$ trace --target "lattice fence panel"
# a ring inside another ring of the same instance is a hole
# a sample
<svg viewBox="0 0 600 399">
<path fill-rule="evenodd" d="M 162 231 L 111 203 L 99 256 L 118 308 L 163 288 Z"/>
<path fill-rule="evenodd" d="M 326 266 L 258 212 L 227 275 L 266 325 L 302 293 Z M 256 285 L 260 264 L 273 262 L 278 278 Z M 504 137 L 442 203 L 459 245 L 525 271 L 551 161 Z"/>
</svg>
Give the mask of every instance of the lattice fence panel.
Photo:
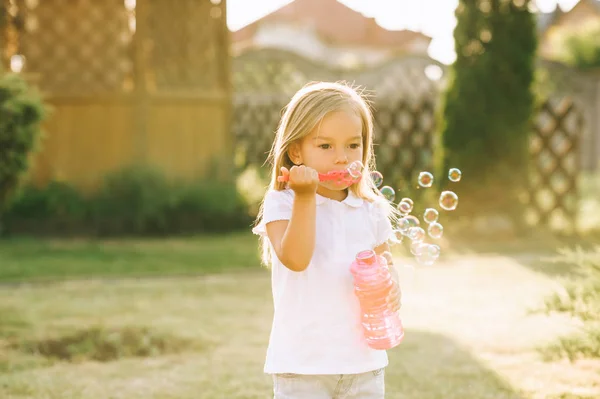
<svg viewBox="0 0 600 399">
<path fill-rule="evenodd" d="M 430 97 L 415 99 L 400 97 L 393 98 L 385 97 L 378 99 L 374 113 L 375 129 L 375 150 L 378 169 L 384 176 L 386 184 L 391 184 L 396 188 L 404 189 L 415 181 L 415 177 L 421 171 L 426 170 L 431 171 L 433 167 L 433 156 L 435 149 L 435 126 L 434 119 L 435 106 L 434 99 Z"/>
<path fill-rule="evenodd" d="M 148 86 L 150 90 L 192 90 L 197 89 L 216 90 L 223 89 L 228 83 L 227 71 L 219 60 L 227 53 L 226 43 L 222 39 L 222 20 L 225 16 L 224 2 L 217 0 L 155 0 L 149 0 L 147 11 L 149 40 L 147 44 L 149 68 Z"/>
<path fill-rule="evenodd" d="M 232 128 L 235 139 L 234 158 L 236 170 L 242 171 L 251 166 L 261 167 L 265 162 L 275 136 L 275 132 L 282 114 L 283 108 L 289 100 L 289 96 L 275 95 L 260 95 L 255 95 L 238 96 L 234 97 Z"/>
<path fill-rule="evenodd" d="M 133 30 L 130 26 L 130 11 L 126 8 L 123 0 L 55 0 L 51 1 L 33 0 L 9 0 L 14 12 L 11 20 L 19 32 L 18 45 L 20 53 L 25 57 L 27 71 L 36 76 L 36 80 L 44 91 L 55 93 L 96 93 L 133 90 L 133 61 L 131 49 Z"/>
<path fill-rule="evenodd" d="M 530 147 L 530 153 L 532 161 L 529 180 L 530 184 L 527 200 L 528 205 L 526 219 L 531 225 L 545 224 L 552 229 L 566 231 L 574 231 L 576 227 L 578 207 L 578 195 L 577 182 L 580 171 L 579 156 L 580 152 L 579 145 L 583 128 L 583 114 L 571 97 L 551 98 L 543 103 L 538 112 L 535 122 Z"/>
</svg>

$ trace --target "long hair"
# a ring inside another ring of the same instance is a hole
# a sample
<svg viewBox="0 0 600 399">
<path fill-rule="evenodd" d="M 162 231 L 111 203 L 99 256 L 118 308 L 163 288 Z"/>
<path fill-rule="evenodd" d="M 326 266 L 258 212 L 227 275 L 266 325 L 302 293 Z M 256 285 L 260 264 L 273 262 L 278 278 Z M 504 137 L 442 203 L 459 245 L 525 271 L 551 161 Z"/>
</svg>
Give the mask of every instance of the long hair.
<svg viewBox="0 0 600 399">
<path fill-rule="evenodd" d="M 398 213 L 392 203 L 387 201 L 373 183 L 370 174 L 375 168 L 375 159 L 373 147 L 373 118 L 369 103 L 366 97 L 355 89 L 342 82 L 314 82 L 306 85 L 295 94 L 285 108 L 276 132 L 274 141 L 267 160 L 271 167 L 271 175 L 268 190 L 284 190 L 287 183 L 277 181 L 281 166 L 291 169 L 294 165 L 288 154 L 291 145 L 306 137 L 323 119 L 329 113 L 344 110 L 350 110 L 360 117 L 362 124 L 363 166 L 363 178 L 357 183 L 353 184 L 349 188 L 355 195 L 370 202 L 376 201 L 384 207 L 385 214 L 394 222 L 397 218 Z M 261 237 L 262 254 L 261 258 L 264 265 L 270 266 L 271 257 L 268 239 Z M 263 215 L 264 201 L 260 207 L 255 224 L 258 225 Z"/>
</svg>

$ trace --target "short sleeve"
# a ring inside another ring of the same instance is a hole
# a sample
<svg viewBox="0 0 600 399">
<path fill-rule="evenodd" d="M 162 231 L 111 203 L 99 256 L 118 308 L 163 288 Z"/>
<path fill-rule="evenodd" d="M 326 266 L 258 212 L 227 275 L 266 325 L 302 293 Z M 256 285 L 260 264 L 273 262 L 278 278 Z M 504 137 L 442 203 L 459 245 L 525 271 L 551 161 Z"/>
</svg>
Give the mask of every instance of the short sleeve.
<svg viewBox="0 0 600 399">
<path fill-rule="evenodd" d="M 265 196 L 263 204 L 263 214 L 261 219 L 258 224 L 253 228 L 252 232 L 257 235 L 266 236 L 266 225 L 271 222 L 281 220 L 290 220 L 292 214 L 293 198 L 293 194 L 288 190 L 269 190 Z"/>
<path fill-rule="evenodd" d="M 373 213 L 374 223 L 376 242 L 376 246 L 386 243 L 392 234 L 393 230 L 392 224 L 388 215 L 389 211 L 386 203 L 381 200 L 376 200 L 373 204 Z"/>
</svg>

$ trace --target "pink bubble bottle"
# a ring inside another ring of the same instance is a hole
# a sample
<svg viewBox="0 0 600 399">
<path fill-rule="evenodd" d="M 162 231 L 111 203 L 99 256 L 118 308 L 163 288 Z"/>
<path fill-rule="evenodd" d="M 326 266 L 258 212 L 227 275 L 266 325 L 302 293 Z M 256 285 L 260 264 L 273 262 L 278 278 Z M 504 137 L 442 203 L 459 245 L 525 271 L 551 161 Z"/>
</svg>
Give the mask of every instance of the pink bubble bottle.
<svg viewBox="0 0 600 399">
<path fill-rule="evenodd" d="M 354 277 L 355 293 L 359 300 L 361 311 L 361 321 L 368 346 L 374 349 L 383 350 L 390 349 L 400 344 L 404 336 L 403 328 L 398 312 L 393 312 L 388 308 L 387 296 L 394 284 L 385 258 L 378 255 L 372 250 L 358 252 L 350 269 Z"/>
</svg>

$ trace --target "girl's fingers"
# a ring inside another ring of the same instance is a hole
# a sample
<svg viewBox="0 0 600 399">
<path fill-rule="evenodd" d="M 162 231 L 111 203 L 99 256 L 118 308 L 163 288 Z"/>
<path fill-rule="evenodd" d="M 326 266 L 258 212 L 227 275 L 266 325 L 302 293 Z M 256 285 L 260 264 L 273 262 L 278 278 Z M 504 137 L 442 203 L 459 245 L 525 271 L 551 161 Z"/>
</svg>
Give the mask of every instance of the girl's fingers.
<svg viewBox="0 0 600 399">
<path fill-rule="evenodd" d="M 281 176 L 278 176 L 277 180 L 281 182 L 288 181 L 290 172 L 289 171 L 286 167 L 282 167 L 280 168 L 281 174 Z"/>
</svg>

